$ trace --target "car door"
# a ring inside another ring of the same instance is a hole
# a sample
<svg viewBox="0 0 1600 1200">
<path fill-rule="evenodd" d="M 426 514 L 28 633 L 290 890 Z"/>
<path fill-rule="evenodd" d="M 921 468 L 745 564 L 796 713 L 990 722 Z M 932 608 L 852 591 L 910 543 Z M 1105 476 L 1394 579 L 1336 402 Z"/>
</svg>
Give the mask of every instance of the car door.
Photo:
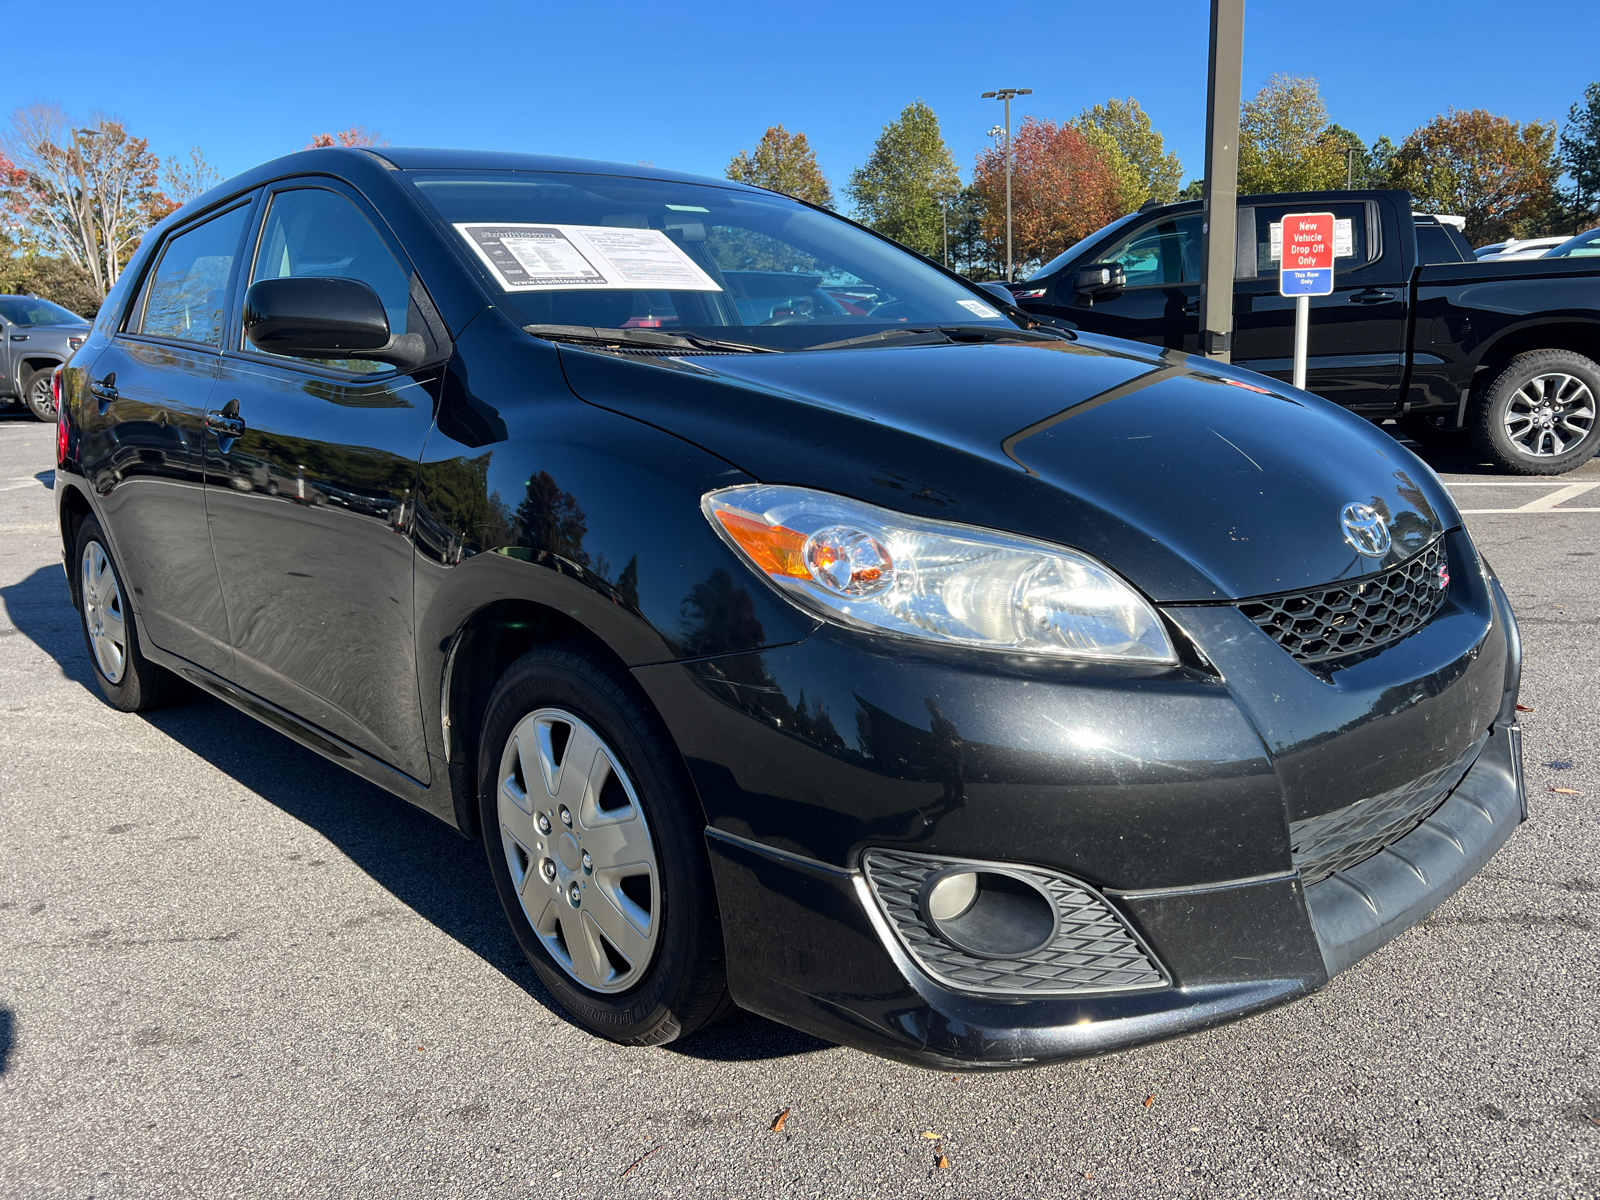
<svg viewBox="0 0 1600 1200">
<path fill-rule="evenodd" d="M 228 607 L 236 677 L 241 685 L 421 781 L 428 781 L 413 638 L 412 553 L 407 517 L 419 458 L 432 421 L 434 369 L 407 374 L 373 361 L 288 358 L 255 350 L 234 321 L 212 405 L 217 428 L 243 429 L 235 436 L 210 435 L 207 446 L 220 478 L 208 496 L 211 537 Z M 260 279 L 303 276 L 358 278 L 378 292 L 396 334 L 427 328 L 412 297 L 412 273 L 376 215 L 354 192 L 330 181 L 296 181 L 268 190 L 254 245 L 235 293 Z"/>
<path fill-rule="evenodd" d="M 1073 291 L 1070 275 L 1056 282 L 1057 291 L 1072 298 L 1057 313 L 1087 330 L 1192 353 L 1198 349 L 1198 299 L 1201 253 L 1201 213 L 1172 214 L 1138 226 L 1098 259 L 1123 266 L 1127 285 L 1117 291 L 1094 294 Z"/>
<path fill-rule="evenodd" d="M 1349 233 L 1348 253 L 1335 258 L 1334 292 L 1310 299 L 1308 341 L 1307 390 L 1367 415 L 1385 414 L 1395 408 L 1404 367 L 1407 297 L 1404 266 L 1396 237 L 1386 232 L 1377 200 L 1317 204 L 1305 202 L 1240 208 L 1240 245 L 1255 247 L 1255 276 L 1242 269 L 1236 286 L 1234 364 L 1285 380 L 1292 379 L 1295 299 L 1279 295 L 1275 232 L 1290 212 L 1330 211 Z"/>
<path fill-rule="evenodd" d="M 229 209 L 166 235 L 121 327 L 94 362 L 80 423 L 80 458 L 97 497 L 99 514 L 132 594 L 142 633 L 156 646 L 224 676 L 232 666 L 231 638 L 205 514 L 204 414 L 217 378 L 226 299 L 236 271 L 251 208 L 249 197 Z"/>
</svg>

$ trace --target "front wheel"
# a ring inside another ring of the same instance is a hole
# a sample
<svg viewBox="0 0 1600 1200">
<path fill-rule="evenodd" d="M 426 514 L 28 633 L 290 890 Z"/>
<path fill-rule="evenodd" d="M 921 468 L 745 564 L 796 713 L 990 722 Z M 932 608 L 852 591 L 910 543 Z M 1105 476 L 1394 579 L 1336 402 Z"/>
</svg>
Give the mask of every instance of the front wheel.
<svg viewBox="0 0 1600 1200">
<path fill-rule="evenodd" d="M 1600 434 L 1596 433 L 1597 400 L 1600 396 L 1600 366 L 1583 355 L 1563 350 L 1542 350 L 1518 356 L 1495 378 L 1474 410 L 1473 435 L 1483 452 L 1507 470 L 1524 474 L 1562 474 L 1582 464 L 1600 450 Z"/>
<path fill-rule="evenodd" d="M 52 368 L 46 367 L 29 372 L 23 382 L 23 402 L 37 420 L 49 423 L 55 423 L 57 419 L 57 410 L 52 385 Z"/>
<path fill-rule="evenodd" d="M 519 944 L 542 981 L 571 1016 L 597 1034 L 629 1046 L 666 1043 L 709 1023 L 731 1007 L 726 990 L 722 937 L 697 798 L 666 728 L 632 679 L 586 642 L 570 641 L 538 647 L 511 665 L 491 693 L 481 737 L 479 807 L 485 845 L 499 896 Z"/>
</svg>

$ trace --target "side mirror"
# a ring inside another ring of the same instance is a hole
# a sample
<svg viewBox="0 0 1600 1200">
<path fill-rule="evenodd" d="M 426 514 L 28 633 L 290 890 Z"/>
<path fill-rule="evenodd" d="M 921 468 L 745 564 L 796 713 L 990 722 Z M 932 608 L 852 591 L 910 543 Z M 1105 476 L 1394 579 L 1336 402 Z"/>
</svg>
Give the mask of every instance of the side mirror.
<svg viewBox="0 0 1600 1200">
<path fill-rule="evenodd" d="M 1079 269 L 1076 274 L 1074 284 L 1076 290 L 1091 295 L 1120 290 L 1126 287 L 1126 278 L 1124 268 L 1118 263 L 1096 263 Z"/>
<path fill-rule="evenodd" d="M 999 298 L 1007 305 L 1015 305 L 1015 294 L 1002 283 L 990 281 L 977 284 L 977 286 L 989 292 Z"/>
<path fill-rule="evenodd" d="M 250 286 L 245 297 L 243 320 L 246 339 L 256 348 L 280 355 L 330 359 L 364 359 L 385 362 L 407 369 L 420 365 L 426 356 L 426 344 L 419 334 L 392 336 L 382 302 L 372 288 L 362 281 L 342 278 L 303 277 L 263 279 Z"/>
</svg>

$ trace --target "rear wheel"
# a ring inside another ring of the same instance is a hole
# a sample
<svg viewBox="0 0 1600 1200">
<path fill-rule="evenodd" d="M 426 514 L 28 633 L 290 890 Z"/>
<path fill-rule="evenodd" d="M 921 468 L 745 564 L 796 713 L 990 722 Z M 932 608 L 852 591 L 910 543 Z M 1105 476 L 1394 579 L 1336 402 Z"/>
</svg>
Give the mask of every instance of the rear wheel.
<svg viewBox="0 0 1600 1200">
<path fill-rule="evenodd" d="M 1570 351 L 1546 350 L 1519 355 L 1495 378 L 1474 411 L 1473 434 L 1481 450 L 1509 471 L 1526 474 L 1560 474 L 1579 466 L 1600 450 L 1600 434 L 1596 433 L 1597 400 L 1600 396 L 1600 366 L 1585 356 Z"/>
<path fill-rule="evenodd" d="M 52 367 L 47 367 L 31 371 L 25 376 L 23 384 L 23 402 L 38 421 L 53 423 L 57 421 L 57 411 L 52 386 Z"/>
<path fill-rule="evenodd" d="M 514 663 L 499 680 L 488 703 L 480 747 L 480 820 L 498 893 L 519 943 L 542 981 L 572 1017 L 603 1037 L 630 1045 L 663 1044 L 711 1022 L 732 1007 L 726 991 L 721 930 L 696 796 L 665 727 L 632 680 L 586 642 L 568 641 L 537 648 Z"/>
<path fill-rule="evenodd" d="M 80 621 L 97 682 L 108 701 L 124 712 L 151 710 L 187 697 L 190 688 L 176 676 L 146 659 L 140 648 L 135 622 L 105 536 L 95 517 L 86 517 L 79 530 L 76 557 L 78 577 Z"/>
</svg>

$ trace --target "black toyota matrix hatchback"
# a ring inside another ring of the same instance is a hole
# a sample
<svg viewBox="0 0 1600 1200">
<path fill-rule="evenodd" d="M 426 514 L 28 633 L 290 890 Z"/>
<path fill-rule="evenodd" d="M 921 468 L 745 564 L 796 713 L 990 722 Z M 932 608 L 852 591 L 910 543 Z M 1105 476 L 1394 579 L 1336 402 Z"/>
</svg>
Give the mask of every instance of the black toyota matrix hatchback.
<svg viewBox="0 0 1600 1200">
<path fill-rule="evenodd" d="M 928 1066 L 1014 1066 L 1104 1051 L 1205 1027 L 1302 996 L 1416 921 L 1479 869 L 1524 816 L 1515 708 L 1520 652 L 1507 600 L 1430 469 L 1368 422 L 1275 381 L 1172 352 L 1046 327 L 932 263 L 824 211 L 752 187 L 640 168 L 526 156 L 387 150 L 315 150 L 261 166 L 186 206 L 148 237 L 63 377 L 56 492 L 71 589 L 101 688 L 117 707 L 142 710 L 197 685 L 483 841 L 503 905 L 526 955 L 567 1012 L 604 1037 L 644 1045 L 691 1033 L 735 1004 L 842 1043 Z"/>
</svg>

